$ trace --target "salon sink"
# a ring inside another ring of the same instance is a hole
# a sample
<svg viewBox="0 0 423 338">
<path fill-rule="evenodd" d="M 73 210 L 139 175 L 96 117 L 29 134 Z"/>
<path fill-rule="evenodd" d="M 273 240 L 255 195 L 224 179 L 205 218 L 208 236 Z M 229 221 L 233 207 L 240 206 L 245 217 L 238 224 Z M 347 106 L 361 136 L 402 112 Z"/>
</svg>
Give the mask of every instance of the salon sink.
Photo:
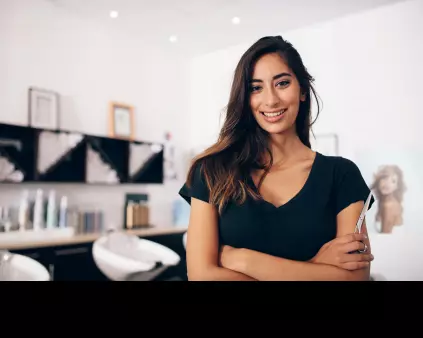
<svg viewBox="0 0 423 338">
<path fill-rule="evenodd" d="M 13 254 L 7 251 L 2 251 L 0 254 L 0 281 L 50 281 L 50 276 L 48 270 L 41 264 L 35 260 L 29 257 L 23 255 L 17 254 Z"/>
<path fill-rule="evenodd" d="M 183 236 L 183 245 L 186 251 L 187 239 L 187 232 L 185 232 Z"/>
<path fill-rule="evenodd" d="M 116 281 L 143 281 L 152 280 L 169 267 L 177 265 L 180 261 L 180 256 L 172 250 L 158 243 L 119 231 L 114 231 L 101 237 L 94 242 L 93 247 L 93 257 L 97 266 L 103 274 L 111 280 Z"/>
</svg>

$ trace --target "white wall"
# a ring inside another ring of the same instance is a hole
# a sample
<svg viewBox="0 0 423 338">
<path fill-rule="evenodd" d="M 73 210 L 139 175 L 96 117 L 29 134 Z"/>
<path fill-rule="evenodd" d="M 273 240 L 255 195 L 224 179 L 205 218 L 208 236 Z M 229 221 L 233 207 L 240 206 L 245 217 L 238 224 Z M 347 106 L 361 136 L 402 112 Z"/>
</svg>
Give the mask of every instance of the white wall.
<svg viewBox="0 0 423 338">
<path fill-rule="evenodd" d="M 314 128 L 315 133 L 335 132 L 339 135 L 341 155 L 358 162 L 363 151 L 383 151 L 388 154 L 392 148 L 414 150 L 417 157 L 418 150 L 423 148 L 423 140 L 420 136 L 423 119 L 420 109 L 423 69 L 423 43 L 421 37 L 423 26 L 421 15 L 423 11 L 423 0 L 403 2 L 326 22 L 290 32 L 281 32 L 282 36 L 292 42 L 302 56 L 305 64 L 316 80 L 315 85 L 324 105 L 321 115 Z M 239 45 L 195 58 L 191 65 L 191 143 L 208 145 L 216 140 L 219 129 L 219 113 L 227 103 L 233 74 L 236 64 L 249 45 Z M 397 261 L 402 263 L 401 252 L 410 252 L 406 247 L 407 241 L 398 241 L 399 248 L 376 244 L 376 251 L 382 252 L 375 269 L 385 271 L 392 262 L 385 258 L 384 249 L 390 249 Z M 423 254 L 415 252 L 420 266 L 409 267 L 408 274 L 404 274 L 404 269 L 395 271 L 389 270 L 389 279 L 423 279 Z M 413 224 L 414 228 L 423 228 L 423 224 Z M 377 239 L 378 243 L 387 243 L 386 239 Z M 414 186 L 414 191 L 418 191 L 419 187 Z"/>
<path fill-rule="evenodd" d="M 341 152 L 348 157 L 354 157 L 355 149 L 362 147 L 398 144 L 398 138 L 394 137 L 401 128 L 401 143 L 413 146 L 419 139 L 419 123 L 423 122 L 422 116 L 418 111 L 421 85 L 420 79 L 423 74 L 423 68 L 420 61 L 423 55 L 423 44 L 420 37 L 423 27 L 421 16 L 423 9 L 423 0 L 403 2 L 289 32 L 275 32 L 270 34 L 280 34 L 293 43 L 302 56 L 304 62 L 311 73 L 316 79 L 316 88 L 323 101 L 324 109 L 314 129 L 319 133 L 337 131 L 341 140 Z M 191 65 L 191 114 L 191 144 L 208 143 L 215 141 L 218 133 L 218 119 L 219 113 L 227 103 L 234 69 L 239 59 L 249 46 L 243 44 L 195 58 Z"/>
<path fill-rule="evenodd" d="M 163 142 L 165 131 L 171 131 L 178 151 L 178 157 L 186 151 L 189 138 L 187 117 L 186 62 L 175 56 L 152 49 L 141 41 L 121 35 L 88 21 L 72 12 L 42 0 L 0 0 L 0 122 L 16 124 L 27 124 L 27 92 L 30 85 L 57 91 L 62 95 L 61 128 L 97 135 L 108 135 L 108 105 L 111 100 L 128 103 L 135 107 L 136 137 L 141 140 Z M 88 203 L 97 205 L 106 211 L 107 222 L 117 226 L 121 225 L 124 191 L 146 191 L 151 194 L 152 206 L 152 222 L 158 226 L 169 226 L 171 222 L 171 203 L 176 197 L 180 182 L 163 185 L 109 187 L 97 187 L 69 185 L 56 185 L 59 190 L 74 197 L 73 202 L 80 204 Z M 0 205 L 15 202 L 23 186 L 1 185 Z"/>
</svg>

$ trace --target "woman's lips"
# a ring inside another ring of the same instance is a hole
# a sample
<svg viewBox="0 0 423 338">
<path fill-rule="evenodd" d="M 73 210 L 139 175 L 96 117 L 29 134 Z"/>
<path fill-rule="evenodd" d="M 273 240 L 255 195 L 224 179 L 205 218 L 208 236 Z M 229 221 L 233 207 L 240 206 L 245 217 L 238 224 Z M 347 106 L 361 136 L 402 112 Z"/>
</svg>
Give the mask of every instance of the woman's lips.
<svg viewBox="0 0 423 338">
<path fill-rule="evenodd" d="M 261 114 L 267 122 L 272 123 L 278 122 L 278 121 L 282 119 L 287 109 L 282 109 L 281 111 L 270 113 L 260 112 Z"/>
</svg>

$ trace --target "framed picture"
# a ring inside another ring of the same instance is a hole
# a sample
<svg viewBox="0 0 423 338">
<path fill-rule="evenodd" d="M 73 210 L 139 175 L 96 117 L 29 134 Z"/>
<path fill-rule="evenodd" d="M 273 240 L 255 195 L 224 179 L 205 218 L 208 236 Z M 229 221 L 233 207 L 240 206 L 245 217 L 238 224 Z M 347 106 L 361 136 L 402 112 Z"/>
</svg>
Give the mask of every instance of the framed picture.
<svg viewBox="0 0 423 338">
<path fill-rule="evenodd" d="M 397 236 L 409 235 L 419 238 L 423 244 L 423 215 L 422 211 L 423 181 L 421 173 L 423 165 L 423 151 L 417 147 L 387 145 L 379 147 L 364 147 L 356 148 L 354 157 L 362 175 L 368 186 L 372 191 L 376 201 L 373 206 L 366 215 L 366 225 L 369 232 L 385 234 L 400 240 Z"/>
<path fill-rule="evenodd" d="M 337 134 L 317 134 L 316 133 L 315 138 L 311 135 L 310 140 L 312 145 L 312 149 L 319 152 L 320 153 L 327 156 L 339 156 L 339 139 Z"/>
<path fill-rule="evenodd" d="M 29 106 L 28 115 L 29 125 L 33 127 L 38 128 L 57 130 L 59 129 L 59 102 L 60 98 L 58 93 L 48 90 L 33 87 L 29 87 Z"/>
<path fill-rule="evenodd" d="M 134 116 L 133 107 L 129 105 L 124 104 L 115 102 L 111 102 L 110 107 L 109 126 L 110 130 L 109 133 L 111 137 L 121 138 L 130 140 L 134 140 L 134 133 L 135 135 L 134 126 Z"/>
</svg>

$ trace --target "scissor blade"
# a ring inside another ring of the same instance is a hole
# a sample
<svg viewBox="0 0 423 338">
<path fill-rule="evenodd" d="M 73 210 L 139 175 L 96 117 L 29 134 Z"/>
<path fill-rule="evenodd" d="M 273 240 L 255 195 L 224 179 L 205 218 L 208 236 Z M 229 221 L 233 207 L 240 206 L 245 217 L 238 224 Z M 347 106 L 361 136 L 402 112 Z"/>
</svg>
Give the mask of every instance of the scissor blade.
<svg viewBox="0 0 423 338">
<path fill-rule="evenodd" d="M 354 232 L 357 233 L 361 233 L 361 230 L 365 215 L 367 213 L 372 196 L 372 193 L 371 190 L 366 201 L 360 214 L 360 216 L 357 222 L 356 227 Z"/>
</svg>

